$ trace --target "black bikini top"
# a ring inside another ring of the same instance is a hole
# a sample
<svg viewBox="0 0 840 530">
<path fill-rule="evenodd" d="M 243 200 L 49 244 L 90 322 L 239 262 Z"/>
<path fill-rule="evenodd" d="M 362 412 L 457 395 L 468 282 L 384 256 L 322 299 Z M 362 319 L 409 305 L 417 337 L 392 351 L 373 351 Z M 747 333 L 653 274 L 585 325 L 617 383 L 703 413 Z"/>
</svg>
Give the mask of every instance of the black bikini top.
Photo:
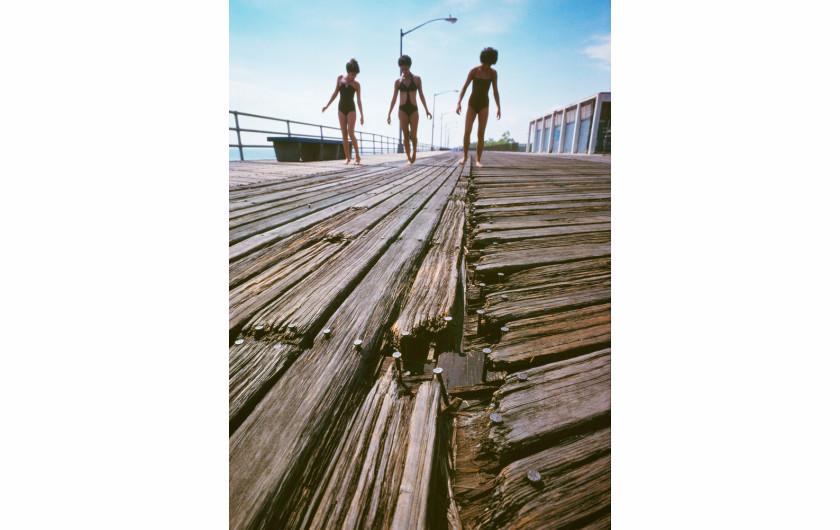
<svg viewBox="0 0 840 530">
<path fill-rule="evenodd" d="M 404 79 L 400 82 L 399 89 L 399 91 L 404 92 L 416 91 L 417 87 L 414 81 L 413 74 L 409 74 L 411 75 L 411 81 L 410 86 L 409 84 L 407 88 L 404 84 L 403 85 Z"/>
</svg>

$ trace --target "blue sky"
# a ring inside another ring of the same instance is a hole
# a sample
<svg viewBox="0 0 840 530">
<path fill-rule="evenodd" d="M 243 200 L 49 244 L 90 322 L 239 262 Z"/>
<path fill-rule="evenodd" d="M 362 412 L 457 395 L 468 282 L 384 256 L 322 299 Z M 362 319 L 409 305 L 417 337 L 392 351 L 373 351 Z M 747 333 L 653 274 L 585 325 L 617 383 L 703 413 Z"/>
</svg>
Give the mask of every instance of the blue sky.
<svg viewBox="0 0 840 530">
<path fill-rule="evenodd" d="M 397 108 L 389 125 L 385 122 L 398 69 L 400 29 L 408 30 L 430 19 L 452 16 L 459 20 L 454 24 L 437 20 L 403 37 L 403 52 L 413 58 L 412 72 L 422 77 L 428 108 L 432 111 L 434 93 L 461 89 L 470 68 L 479 64 L 479 52 L 488 45 L 499 50 L 498 72 L 502 119 L 497 122 L 491 94 L 491 113 L 485 138 L 499 138 L 507 129 L 517 141 L 526 142 L 528 120 L 554 106 L 572 103 L 600 91 L 611 91 L 610 57 L 611 25 L 610 0 L 471 0 L 382 2 L 366 0 L 352 2 L 310 1 L 231 0 L 229 18 L 230 78 L 229 109 L 326 125 L 337 125 L 337 101 L 322 115 L 321 108 L 326 104 L 347 61 L 353 56 L 359 61 L 365 124 L 357 130 L 397 137 Z M 444 129 L 449 131 L 451 145 L 463 134 L 463 118 L 454 114 L 458 93 L 445 93 L 437 96 L 434 142 L 439 144 L 442 112 Z M 431 121 L 421 118 L 418 135 L 421 142 L 429 143 L 432 131 Z M 470 89 L 466 92 L 461 106 L 465 108 Z"/>
</svg>

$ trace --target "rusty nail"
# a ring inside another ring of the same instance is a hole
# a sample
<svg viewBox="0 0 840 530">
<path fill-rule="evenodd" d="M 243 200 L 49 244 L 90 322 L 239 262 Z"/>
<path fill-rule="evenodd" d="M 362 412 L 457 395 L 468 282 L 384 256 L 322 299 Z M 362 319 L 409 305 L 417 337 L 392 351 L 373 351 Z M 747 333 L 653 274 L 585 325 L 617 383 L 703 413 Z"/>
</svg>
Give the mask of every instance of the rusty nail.
<svg viewBox="0 0 840 530">
<path fill-rule="evenodd" d="M 499 272 L 497 275 L 499 282 L 502 282 L 504 279 L 504 273 Z"/>
<path fill-rule="evenodd" d="M 441 367 L 437 367 L 432 370 L 441 387 L 441 393 L 445 406 L 448 407 L 450 406 L 450 402 L 448 394 L 446 390 L 442 376 L 443 369 Z"/>
</svg>

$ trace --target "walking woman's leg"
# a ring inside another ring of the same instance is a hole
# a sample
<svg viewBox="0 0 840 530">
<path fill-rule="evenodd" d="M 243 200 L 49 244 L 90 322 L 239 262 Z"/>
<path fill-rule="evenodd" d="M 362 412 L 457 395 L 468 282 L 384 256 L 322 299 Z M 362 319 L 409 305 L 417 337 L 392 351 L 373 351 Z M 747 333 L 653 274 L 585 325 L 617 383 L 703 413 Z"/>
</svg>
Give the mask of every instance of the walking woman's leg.
<svg viewBox="0 0 840 530">
<path fill-rule="evenodd" d="M 350 149 L 348 140 L 347 123 L 347 116 L 339 110 L 338 114 L 343 143 L 343 147 L 345 155 L 346 160 L 345 164 L 349 163 L 351 159 L 350 156 Z"/>
<path fill-rule="evenodd" d="M 406 155 L 408 159 L 408 164 L 412 164 L 411 157 L 410 149 L 409 126 L 409 119 L 405 112 L 399 109 L 398 115 L 403 136 L 403 143 Z"/>
<path fill-rule="evenodd" d="M 360 164 L 360 153 L 356 136 L 354 131 L 356 119 L 356 111 L 351 111 L 347 116 L 347 125 L 348 135 L 352 143 L 353 148 L 356 154 L 356 160 L 355 164 L 358 165 Z M 350 158 L 350 153 L 348 148 L 348 161 Z"/>
<path fill-rule="evenodd" d="M 410 159 L 412 163 L 416 161 L 417 143 L 417 130 L 419 119 L 419 111 L 412 113 L 409 119 L 410 125 L 410 139 L 413 146 L 413 151 Z"/>
<path fill-rule="evenodd" d="M 484 134 L 489 114 L 489 106 L 481 110 L 478 115 L 477 145 L 477 154 L 476 165 L 479 167 L 483 167 L 481 163 L 481 157 L 483 152 L 484 142 Z"/>
<path fill-rule="evenodd" d="M 465 120 L 465 129 L 463 141 L 463 158 L 460 164 L 465 164 L 468 159 L 471 131 L 472 133 L 472 128 L 476 115 L 475 111 L 470 107 L 468 106 L 466 111 Z"/>
</svg>

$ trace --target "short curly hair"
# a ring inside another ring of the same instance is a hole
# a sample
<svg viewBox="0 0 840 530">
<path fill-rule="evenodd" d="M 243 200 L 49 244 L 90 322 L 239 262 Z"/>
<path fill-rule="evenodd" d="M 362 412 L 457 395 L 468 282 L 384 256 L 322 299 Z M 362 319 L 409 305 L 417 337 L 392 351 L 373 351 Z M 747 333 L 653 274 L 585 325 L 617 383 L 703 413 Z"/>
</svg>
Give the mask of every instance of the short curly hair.
<svg viewBox="0 0 840 530">
<path fill-rule="evenodd" d="M 491 47 L 486 47 L 480 54 L 480 60 L 482 64 L 487 64 L 492 65 L 497 63 L 498 57 L 498 51 Z"/>
<path fill-rule="evenodd" d="M 402 55 L 398 60 L 398 66 L 402 66 L 405 65 L 410 67 L 412 63 L 412 61 L 410 57 L 406 55 Z"/>
<path fill-rule="evenodd" d="M 347 62 L 346 67 L 347 74 L 348 73 L 354 73 L 352 72 L 359 73 L 360 71 L 359 64 L 355 58 L 351 58 L 349 62 Z"/>
</svg>

